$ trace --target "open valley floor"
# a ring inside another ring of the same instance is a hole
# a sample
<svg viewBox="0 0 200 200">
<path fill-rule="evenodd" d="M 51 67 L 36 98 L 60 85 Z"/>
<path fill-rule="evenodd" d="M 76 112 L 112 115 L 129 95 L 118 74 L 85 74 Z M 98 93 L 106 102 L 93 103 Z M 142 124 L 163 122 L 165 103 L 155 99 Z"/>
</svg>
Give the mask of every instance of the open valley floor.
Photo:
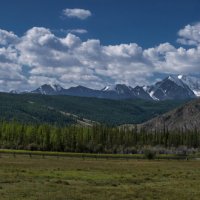
<svg viewBox="0 0 200 200">
<path fill-rule="evenodd" d="M 106 159 L 84 158 L 72 158 L 64 157 L 33 155 L 35 156 L 23 155 L 1 154 L 0 161 L 0 200 L 76 200 L 130 200 L 135 199 L 140 200 L 157 199 L 168 200 L 166 199 L 175 200 L 179 199 L 186 200 L 199 200 L 200 196 L 200 192 L 199 188 L 200 182 L 200 161 L 196 160 L 135 160 Z"/>
</svg>

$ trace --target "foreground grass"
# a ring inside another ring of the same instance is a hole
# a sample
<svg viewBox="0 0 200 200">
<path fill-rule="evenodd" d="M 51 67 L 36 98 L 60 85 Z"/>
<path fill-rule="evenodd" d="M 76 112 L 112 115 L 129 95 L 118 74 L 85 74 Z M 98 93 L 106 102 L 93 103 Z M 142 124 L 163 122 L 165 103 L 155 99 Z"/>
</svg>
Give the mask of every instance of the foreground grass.
<svg viewBox="0 0 200 200">
<path fill-rule="evenodd" d="M 140 200 L 157 199 L 168 200 L 166 199 L 175 200 L 179 199 L 186 200 L 199 200 L 200 196 L 200 192 L 199 188 L 200 182 L 200 162 L 193 160 L 188 161 L 168 160 L 157 161 L 137 160 L 120 160 L 110 159 L 112 160 L 102 159 L 98 160 L 90 158 L 84 159 L 80 158 L 58 157 L 47 156 L 44 157 L 37 155 L 30 157 L 27 155 L 18 155 L 15 157 L 11 154 L 1 154 L 0 161 L 0 200 L 87 200 L 131 200 L 136 199 Z"/>
</svg>

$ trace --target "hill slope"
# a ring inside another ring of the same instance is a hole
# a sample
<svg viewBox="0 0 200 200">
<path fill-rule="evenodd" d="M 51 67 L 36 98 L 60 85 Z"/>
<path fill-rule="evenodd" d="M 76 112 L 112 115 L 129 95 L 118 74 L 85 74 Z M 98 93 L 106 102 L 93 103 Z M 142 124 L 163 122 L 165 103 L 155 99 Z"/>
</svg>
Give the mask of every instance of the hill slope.
<svg viewBox="0 0 200 200">
<path fill-rule="evenodd" d="M 150 120 L 138 126 L 146 131 L 156 131 L 154 130 L 160 131 L 167 130 L 172 131 L 179 130 L 184 132 L 190 130 L 188 131 L 200 130 L 200 99 L 196 99 L 185 104 L 167 113 Z"/>
<path fill-rule="evenodd" d="M 66 96 L 50 96 L 34 94 L 10 94 L 0 93 L 0 118 L 8 120 L 15 119 L 24 122 L 51 123 L 64 124 L 75 123 L 73 116 L 69 116 L 72 114 L 77 115 L 80 120 L 83 118 L 94 121 L 111 125 L 117 125 L 130 123 L 134 124 L 143 122 L 166 112 L 184 103 L 184 101 L 164 101 L 160 102 L 139 100 L 113 100 L 93 98 L 80 97 Z M 68 113 L 67 115 L 62 113 Z"/>
<path fill-rule="evenodd" d="M 51 109 L 39 103 L 33 102 L 30 97 L 30 99 L 29 100 L 28 95 L 25 99 L 23 95 L 8 94 L 0 93 L 0 119 L 8 121 L 10 120 L 14 120 L 19 121 L 25 123 L 39 123 L 37 124 L 44 123 L 56 124 L 58 125 L 71 124 L 76 123 L 76 120 L 69 116 L 65 116 L 58 111 L 53 109 Z"/>
</svg>

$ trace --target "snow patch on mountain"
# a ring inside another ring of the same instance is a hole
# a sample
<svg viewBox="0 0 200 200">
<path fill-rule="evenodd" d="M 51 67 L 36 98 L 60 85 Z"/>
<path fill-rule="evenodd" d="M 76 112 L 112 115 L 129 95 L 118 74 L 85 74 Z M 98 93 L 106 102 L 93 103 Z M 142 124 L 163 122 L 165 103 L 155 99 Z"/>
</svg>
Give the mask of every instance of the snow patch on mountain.
<svg viewBox="0 0 200 200">
<path fill-rule="evenodd" d="M 116 85 L 110 85 L 106 86 L 106 87 L 101 90 L 103 91 L 116 91 Z"/>
<path fill-rule="evenodd" d="M 38 89 L 40 93 L 46 95 L 47 94 L 45 90 L 44 90 L 42 86 L 41 85 Z"/>
<path fill-rule="evenodd" d="M 194 94 L 198 97 L 200 97 L 200 91 L 193 90 Z"/>
<path fill-rule="evenodd" d="M 150 91 L 152 92 L 149 92 L 150 97 L 154 100 L 159 101 L 159 99 L 154 96 L 154 91 Z"/>
<path fill-rule="evenodd" d="M 63 89 L 60 85 L 56 84 L 50 84 L 49 86 L 55 91 L 61 91 Z"/>
</svg>

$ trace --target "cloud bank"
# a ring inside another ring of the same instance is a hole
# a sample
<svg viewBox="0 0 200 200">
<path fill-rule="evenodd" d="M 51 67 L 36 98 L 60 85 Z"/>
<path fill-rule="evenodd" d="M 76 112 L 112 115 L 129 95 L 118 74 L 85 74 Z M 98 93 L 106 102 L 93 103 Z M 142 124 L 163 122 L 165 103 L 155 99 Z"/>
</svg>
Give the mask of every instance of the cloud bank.
<svg viewBox="0 0 200 200">
<path fill-rule="evenodd" d="M 145 49 L 135 43 L 103 46 L 99 40 L 95 39 L 89 39 L 83 42 L 81 38 L 69 32 L 65 37 L 58 37 L 49 29 L 42 27 L 34 27 L 30 29 L 20 37 L 11 32 L 4 30 L 0 30 L 0 90 L 18 89 L 22 90 L 27 89 L 32 89 L 44 83 L 56 83 L 60 84 L 64 87 L 68 87 L 78 85 L 82 85 L 94 88 L 103 88 L 106 84 L 123 83 L 133 86 L 138 85 L 150 84 L 152 79 L 158 73 L 170 73 L 174 74 L 185 73 L 200 73 L 200 24 L 186 26 L 178 32 L 179 37 L 178 41 L 182 44 L 190 46 L 176 48 L 171 43 L 163 43 L 151 48 Z"/>
</svg>

